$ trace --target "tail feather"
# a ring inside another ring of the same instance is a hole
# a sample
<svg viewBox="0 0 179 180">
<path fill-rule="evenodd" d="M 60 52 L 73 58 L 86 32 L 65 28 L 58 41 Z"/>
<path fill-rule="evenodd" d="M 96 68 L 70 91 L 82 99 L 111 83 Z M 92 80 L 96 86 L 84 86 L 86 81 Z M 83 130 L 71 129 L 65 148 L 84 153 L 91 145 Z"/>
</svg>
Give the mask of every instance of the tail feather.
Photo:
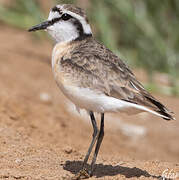
<svg viewBox="0 0 179 180">
<path fill-rule="evenodd" d="M 168 120 L 175 120 L 175 118 L 170 114 L 174 112 L 169 111 L 166 107 L 154 98 L 151 96 L 145 96 L 150 102 L 156 106 L 158 106 L 156 107 L 160 110 L 155 111 L 164 116 L 163 119 Z"/>
</svg>

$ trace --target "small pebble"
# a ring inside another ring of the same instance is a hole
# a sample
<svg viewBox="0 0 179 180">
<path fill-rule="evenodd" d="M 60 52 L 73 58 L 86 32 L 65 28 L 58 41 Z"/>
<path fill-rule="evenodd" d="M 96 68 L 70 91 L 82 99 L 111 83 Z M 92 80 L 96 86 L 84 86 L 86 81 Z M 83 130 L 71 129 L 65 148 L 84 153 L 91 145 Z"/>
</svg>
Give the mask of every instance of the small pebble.
<svg viewBox="0 0 179 180">
<path fill-rule="evenodd" d="M 15 160 L 15 164 L 16 162 L 17 164 L 22 162 L 22 160 L 18 158 L 18 159 Z"/>
<path fill-rule="evenodd" d="M 51 102 L 51 98 L 52 99 L 50 95 L 47 93 L 43 92 L 41 93 L 40 94 L 40 100 L 47 103 Z"/>
<path fill-rule="evenodd" d="M 71 154 L 73 150 L 72 147 L 67 146 L 67 147 L 64 148 L 64 152 L 68 154 Z"/>
</svg>

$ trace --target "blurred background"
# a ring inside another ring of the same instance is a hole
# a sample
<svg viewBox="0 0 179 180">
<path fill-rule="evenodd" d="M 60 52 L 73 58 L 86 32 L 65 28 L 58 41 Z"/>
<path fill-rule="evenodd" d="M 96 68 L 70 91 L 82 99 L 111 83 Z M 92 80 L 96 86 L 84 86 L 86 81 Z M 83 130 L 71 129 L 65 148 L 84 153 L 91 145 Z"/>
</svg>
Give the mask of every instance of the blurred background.
<svg viewBox="0 0 179 180">
<path fill-rule="evenodd" d="M 137 0 L 133 1 L 127 0 L 126 1 L 120 0 L 105 0 L 101 1 L 95 0 L 65 0 L 63 1 L 57 0 L 45 2 L 41 0 L 31 0 L 27 1 L 21 0 L 4 0 L 4 3 L 0 3 L 0 21 L 14 27 L 26 30 L 29 27 L 42 21 L 48 17 L 49 8 L 58 3 L 73 3 L 80 6 L 85 9 L 86 9 L 95 37 L 116 53 L 132 67 L 145 71 L 147 77 L 146 86 L 149 90 L 177 96 L 179 93 L 179 87 L 178 83 L 179 71 L 178 72 L 179 64 L 178 56 L 179 52 L 179 2 L 175 0 L 170 1 L 166 0 L 162 1 L 151 0 L 147 1 Z M 158 80 L 162 80 L 162 86 L 160 83 L 160 89 L 157 85 L 155 77 L 158 75 Z M 47 39 L 47 34 L 37 34 L 41 38 Z"/>
<path fill-rule="evenodd" d="M 110 164 L 128 160 L 135 163 L 130 165 L 131 167 L 135 166 L 150 171 L 153 166 L 152 172 L 160 174 L 164 169 L 169 167 L 174 168 L 179 166 L 179 143 L 179 96 L 179 0 L 53 0 L 49 1 L 39 0 L 0 0 L 0 109 L 0 169 L 9 168 L 8 172 L 22 171 L 22 169 L 34 173 L 34 168 L 35 170 L 46 168 L 48 170 L 40 172 L 48 177 L 55 171 L 48 171 L 49 169 L 57 169 L 56 173 L 63 174 L 63 168 L 55 165 L 60 161 L 65 164 L 66 159 L 82 159 L 88 147 L 92 132 L 92 129 L 89 118 L 82 111 L 80 116 L 76 111 L 73 105 L 69 103 L 56 86 L 51 70 L 51 54 L 54 43 L 48 35 L 44 32 L 28 33 L 27 29 L 47 19 L 50 8 L 59 3 L 72 3 L 85 9 L 88 15 L 94 36 L 124 60 L 128 64 L 145 87 L 149 91 L 164 104 L 175 113 L 176 121 L 171 122 L 167 122 L 155 116 L 145 113 L 133 116 L 126 116 L 122 114 L 113 114 L 106 115 L 105 128 L 106 135 L 103 142 L 98 162 Z M 145 165 L 134 160 L 133 158 L 144 160 L 159 160 L 156 164 L 152 162 L 150 165 Z M 165 166 L 161 161 L 168 161 L 172 164 Z M 115 168 L 110 169 L 106 168 L 107 172 L 116 172 Z M 127 170 L 129 176 L 135 172 Z M 161 165 L 160 171 L 157 167 Z M 141 173 L 141 171 L 136 171 L 136 173 Z M 82 118 L 87 121 L 81 121 Z"/>
</svg>

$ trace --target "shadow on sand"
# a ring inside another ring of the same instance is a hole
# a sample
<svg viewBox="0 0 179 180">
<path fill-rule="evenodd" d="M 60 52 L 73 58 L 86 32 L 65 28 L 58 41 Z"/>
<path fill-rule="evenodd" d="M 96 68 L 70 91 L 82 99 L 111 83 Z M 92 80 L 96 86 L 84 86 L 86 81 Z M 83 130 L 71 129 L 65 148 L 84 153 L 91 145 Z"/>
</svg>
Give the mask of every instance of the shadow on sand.
<svg viewBox="0 0 179 180">
<path fill-rule="evenodd" d="M 123 175 L 127 178 L 138 177 L 142 176 L 147 177 L 151 177 L 159 179 L 161 177 L 159 176 L 154 176 L 148 173 L 148 172 L 141 169 L 135 167 L 131 168 L 118 165 L 117 166 L 107 165 L 100 164 L 96 164 L 95 166 L 95 170 L 93 174 L 94 177 L 95 175 L 97 179 L 98 178 L 106 176 L 114 176 L 119 174 Z M 66 162 L 63 167 L 63 169 L 69 171 L 73 174 L 77 174 L 81 169 L 83 161 L 67 161 Z M 90 167 L 91 166 L 87 165 L 87 169 L 90 169 Z"/>
</svg>

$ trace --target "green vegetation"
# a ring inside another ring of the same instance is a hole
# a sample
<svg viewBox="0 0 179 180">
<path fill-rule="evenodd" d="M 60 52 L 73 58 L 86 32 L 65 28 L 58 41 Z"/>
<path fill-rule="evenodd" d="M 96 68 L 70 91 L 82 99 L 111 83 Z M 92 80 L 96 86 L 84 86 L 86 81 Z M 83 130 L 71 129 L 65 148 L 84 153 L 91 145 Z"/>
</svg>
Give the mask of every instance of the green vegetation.
<svg viewBox="0 0 179 180">
<path fill-rule="evenodd" d="M 127 0 L 105 0 L 101 1 L 97 0 L 92 0 L 92 5 L 91 9 L 89 13 L 94 24 L 97 29 L 97 33 L 96 36 L 111 49 L 115 50 L 119 54 L 124 54 L 127 60 L 132 66 L 144 68 L 147 71 L 150 82 L 152 85 L 152 75 L 157 71 L 168 73 L 170 77 L 170 82 L 172 86 L 170 94 L 175 94 L 175 95 L 179 93 L 177 82 L 179 75 L 179 58 L 179 10 L 179 0 L 173 0 L 170 1 L 166 0 L 137 0 L 133 1 Z M 120 53 L 118 52 L 120 49 Z"/>
<path fill-rule="evenodd" d="M 131 66 L 145 69 L 148 74 L 150 85 L 147 86 L 150 90 L 158 91 L 158 88 L 149 88 L 152 86 L 153 74 L 157 71 L 169 74 L 170 80 L 171 88 L 167 88 L 166 93 L 175 95 L 179 94 L 179 90 L 177 82 L 179 75 L 179 59 L 178 61 L 179 53 L 179 1 L 177 0 L 122 0 L 90 0 L 89 7 L 86 8 L 92 25 L 95 32 L 95 36 L 107 46 L 118 54 L 118 55 L 128 62 Z M 22 0 L 14 0 L 12 7 L 3 7 L 0 3 L 0 20 L 6 23 L 13 25 L 17 27 L 26 29 L 32 25 L 42 21 L 45 18 L 44 13 L 41 9 L 39 1 L 35 0 L 30 0 L 26 1 Z M 54 3 L 75 3 L 79 0 L 54 0 Z M 126 57 L 122 57 L 121 54 Z M 164 94 L 166 88 L 164 88 Z"/>
<path fill-rule="evenodd" d="M 41 9 L 40 6 L 40 5 L 37 1 L 27 0 L 29 1 L 19 0 L 14 0 L 14 2 L 12 6 L 8 7 L 3 7 L 0 3 L 0 20 L 10 25 L 13 25 L 20 28 L 24 28 L 24 29 L 32 25 L 33 24 L 43 20 L 44 18 L 44 14 Z"/>
</svg>

